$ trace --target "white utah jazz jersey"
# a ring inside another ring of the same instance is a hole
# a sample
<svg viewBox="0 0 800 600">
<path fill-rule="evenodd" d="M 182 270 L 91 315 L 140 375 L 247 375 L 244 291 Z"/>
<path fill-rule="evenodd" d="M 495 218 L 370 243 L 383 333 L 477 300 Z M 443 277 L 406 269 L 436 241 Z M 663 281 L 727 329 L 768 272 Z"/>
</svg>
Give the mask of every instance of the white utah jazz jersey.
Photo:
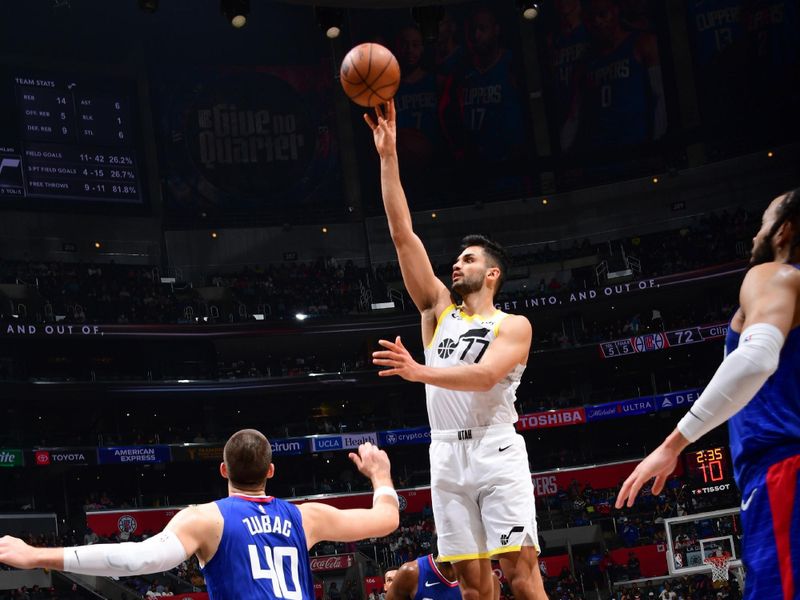
<svg viewBox="0 0 800 600">
<path fill-rule="evenodd" d="M 519 419 L 514 406 L 516 394 L 525 365 L 519 364 L 497 384 L 487 392 L 451 390 L 426 384 L 427 410 L 432 431 L 459 430 L 501 424 L 513 424 Z M 468 316 L 452 304 L 440 316 L 431 344 L 425 350 L 426 365 L 433 367 L 448 367 L 473 364 L 479 362 L 490 344 L 497 336 L 500 324 L 508 315 L 498 310 L 488 318 L 478 315 Z"/>
</svg>

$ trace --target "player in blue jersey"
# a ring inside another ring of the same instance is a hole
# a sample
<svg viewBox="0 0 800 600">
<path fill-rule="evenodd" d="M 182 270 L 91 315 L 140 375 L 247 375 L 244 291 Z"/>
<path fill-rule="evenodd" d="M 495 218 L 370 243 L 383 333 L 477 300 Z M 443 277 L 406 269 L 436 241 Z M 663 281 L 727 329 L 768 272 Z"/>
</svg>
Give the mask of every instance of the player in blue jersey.
<svg viewBox="0 0 800 600">
<path fill-rule="evenodd" d="M 269 441 L 256 430 L 241 430 L 233 435 L 225 444 L 220 472 L 228 481 L 229 496 L 218 501 L 186 508 L 177 513 L 161 533 L 140 543 L 102 544 L 65 548 L 34 548 L 11 536 L 0 537 L 0 562 L 19 568 L 46 568 L 97 576 L 131 576 L 168 571 L 196 554 L 203 571 L 210 599 L 217 600 L 249 598 L 298 600 L 315 598 L 307 549 L 322 540 L 351 541 L 388 535 L 397 528 L 399 520 L 397 497 L 391 482 L 389 460 L 385 453 L 369 443 L 360 445 L 357 454 L 349 454 L 360 471 L 370 479 L 375 489 L 372 509 L 340 510 L 321 503 L 308 503 L 297 506 L 265 494 L 266 481 L 274 475 Z"/>
<path fill-rule="evenodd" d="M 511 51 L 500 44 L 500 25 L 492 9 L 482 5 L 473 10 L 469 18 L 467 39 L 471 64 L 467 69 L 461 82 L 460 99 L 463 112 L 463 124 L 470 157 L 482 164 L 522 158 L 525 138 L 525 124 L 520 90 L 516 80 L 514 58 Z"/>
<path fill-rule="evenodd" d="M 798 188 L 775 199 L 764 213 L 761 227 L 753 241 L 751 265 L 740 290 L 740 306 L 733 318 L 726 342 L 726 357 L 701 395 L 665 441 L 638 466 L 624 483 L 615 506 L 632 505 L 642 486 L 655 476 L 652 494 L 657 496 L 676 466 L 678 456 L 688 445 L 727 420 L 736 481 L 742 493 L 743 560 L 746 570 L 745 600 L 783 599 L 794 600 L 800 597 L 800 192 Z"/>
<path fill-rule="evenodd" d="M 586 60 L 576 74 L 578 85 L 570 107 L 570 113 L 560 133 L 562 149 L 567 150 L 579 145 L 585 148 L 594 148 L 618 145 L 635 145 L 658 139 L 665 134 L 667 122 L 665 96 L 657 42 L 655 36 L 647 32 L 629 30 L 624 27 L 619 4 L 614 0 L 589 0 L 586 4 L 586 24 L 592 39 L 591 49 L 586 55 Z"/>
<path fill-rule="evenodd" d="M 553 104 L 560 133 L 569 116 L 570 104 L 576 93 L 576 68 L 584 58 L 590 44 L 589 34 L 583 19 L 581 0 L 556 0 L 554 5 L 557 16 L 554 32 L 547 37 L 548 61 L 553 89 Z"/>
<path fill-rule="evenodd" d="M 439 83 L 436 74 L 423 67 L 424 47 L 422 34 L 418 27 L 410 25 L 399 30 L 396 38 L 395 53 L 401 69 L 402 76 L 399 88 L 394 98 L 397 117 L 397 141 L 401 162 L 413 169 L 430 168 L 430 163 L 440 146 L 440 130 L 438 113 Z"/>
<path fill-rule="evenodd" d="M 462 596 L 458 584 L 458 579 L 451 563 L 437 560 L 433 554 L 429 554 L 405 563 L 397 571 L 390 586 L 387 590 L 386 600 L 461 600 Z M 500 585 L 497 577 L 493 577 L 494 594 L 492 598 L 499 599 Z"/>
</svg>

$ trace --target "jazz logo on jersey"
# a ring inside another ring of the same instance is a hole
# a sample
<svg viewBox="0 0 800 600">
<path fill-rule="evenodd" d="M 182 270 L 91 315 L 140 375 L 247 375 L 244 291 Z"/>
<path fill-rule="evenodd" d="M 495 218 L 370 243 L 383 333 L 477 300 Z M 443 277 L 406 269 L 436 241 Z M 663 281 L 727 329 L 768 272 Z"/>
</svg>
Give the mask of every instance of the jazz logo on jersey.
<svg viewBox="0 0 800 600">
<path fill-rule="evenodd" d="M 487 328 L 481 327 L 468 330 L 456 340 L 449 338 L 444 338 L 439 344 L 437 348 L 437 352 L 440 358 L 446 359 L 453 355 L 453 354 L 462 341 L 468 343 L 459 357 L 459 360 L 464 360 L 474 344 L 477 343 L 482 346 L 480 351 L 473 362 L 479 362 L 489 344 L 489 340 L 485 339 L 490 330 Z"/>
<path fill-rule="evenodd" d="M 500 539 L 501 545 L 505 546 L 509 543 L 511 536 L 515 534 L 515 533 L 519 533 L 524 531 L 524 526 L 513 526 L 507 534 L 501 534 Z"/>
</svg>

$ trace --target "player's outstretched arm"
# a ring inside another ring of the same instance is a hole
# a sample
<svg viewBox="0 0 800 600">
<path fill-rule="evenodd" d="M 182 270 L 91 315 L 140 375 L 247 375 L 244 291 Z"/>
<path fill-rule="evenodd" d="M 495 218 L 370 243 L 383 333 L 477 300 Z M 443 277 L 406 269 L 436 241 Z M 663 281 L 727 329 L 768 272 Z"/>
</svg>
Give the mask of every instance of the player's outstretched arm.
<svg viewBox="0 0 800 600">
<path fill-rule="evenodd" d="M 674 471 L 679 454 L 690 444 L 727 420 L 748 404 L 778 366 L 781 349 L 795 319 L 795 311 L 800 295 L 800 272 L 791 266 L 775 263 L 767 263 L 751 268 L 740 289 L 740 305 L 744 315 L 744 323 L 738 347 L 726 357 L 698 399 L 663 443 L 640 463 L 624 483 L 617 498 L 616 507 L 632 506 L 641 488 L 654 477 L 653 493 L 658 494 L 662 490 L 668 476 Z"/>
<path fill-rule="evenodd" d="M 502 323 L 497 337 L 488 347 L 478 362 L 472 364 L 449 367 L 432 367 L 417 363 L 403 345 L 399 336 L 394 342 L 379 339 L 379 343 L 385 350 L 373 352 L 373 364 L 387 368 L 379 372 L 379 376 L 388 376 L 397 375 L 409 381 L 420 382 L 448 389 L 463 391 L 488 391 L 498 383 L 519 364 L 526 364 L 532 337 L 532 328 L 528 319 L 520 315 L 509 315 Z"/>
<path fill-rule="evenodd" d="M 364 119 L 372 130 L 376 147 L 380 157 L 382 196 L 392 239 L 396 249 L 404 282 L 413 301 L 421 313 L 439 307 L 441 311 L 449 302 L 449 293 L 445 285 L 436 277 L 428 255 L 420 239 L 413 231 L 411 216 L 404 190 L 401 184 L 396 144 L 396 114 L 393 100 L 385 105 L 375 107 L 375 119 L 364 113 Z"/>
<path fill-rule="evenodd" d="M 350 542 L 372 537 L 383 537 L 394 531 L 399 526 L 399 505 L 391 478 L 391 468 L 387 453 L 368 442 L 359 447 L 357 454 L 351 452 L 349 456 L 361 473 L 371 480 L 374 492 L 372 509 L 353 509 L 343 510 L 321 503 L 307 503 L 299 505 L 303 520 L 303 527 L 309 548 L 320 541 Z"/>
<path fill-rule="evenodd" d="M 96 576 L 113 576 L 118 577 L 158 573 L 175 568 L 198 550 L 203 542 L 214 537 L 207 535 L 214 525 L 202 512 L 202 507 L 190 507 L 179 512 L 161 533 L 142 542 L 99 544 L 62 548 L 39 548 L 30 546 L 21 540 L 10 536 L 0 537 L 0 562 L 20 569 L 44 568 Z"/>
<path fill-rule="evenodd" d="M 413 560 L 405 563 L 399 568 L 392 583 L 387 592 L 386 596 L 386 600 L 413 600 L 416 595 L 419 579 L 419 572 L 417 560 Z"/>
</svg>

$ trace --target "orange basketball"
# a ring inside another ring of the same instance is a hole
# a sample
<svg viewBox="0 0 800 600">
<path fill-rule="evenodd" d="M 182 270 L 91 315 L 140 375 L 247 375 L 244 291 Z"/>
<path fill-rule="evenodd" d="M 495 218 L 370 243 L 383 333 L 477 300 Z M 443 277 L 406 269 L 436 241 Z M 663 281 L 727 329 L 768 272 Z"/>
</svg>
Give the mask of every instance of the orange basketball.
<svg viewBox="0 0 800 600">
<path fill-rule="evenodd" d="M 352 101 L 361 106 L 372 107 L 389 101 L 396 93 L 400 83 L 400 70 L 398 62 L 392 53 L 384 46 L 374 43 L 363 43 L 351 49 L 344 58 L 340 71 L 340 80 L 345 93 Z"/>
</svg>

